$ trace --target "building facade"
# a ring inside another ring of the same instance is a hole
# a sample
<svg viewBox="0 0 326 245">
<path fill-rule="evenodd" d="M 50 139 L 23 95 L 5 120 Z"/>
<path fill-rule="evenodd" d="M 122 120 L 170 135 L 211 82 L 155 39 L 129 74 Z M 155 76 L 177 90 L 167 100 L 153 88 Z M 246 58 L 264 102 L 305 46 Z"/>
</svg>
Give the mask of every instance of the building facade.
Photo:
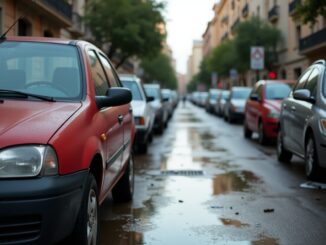
<svg viewBox="0 0 326 245">
<path fill-rule="evenodd" d="M 202 63 L 203 55 L 203 41 L 199 40 L 195 40 L 194 42 L 193 40 L 192 54 L 189 56 L 187 64 L 187 81 L 189 82 L 192 78 L 195 75 L 199 72 L 201 61 Z"/>
</svg>

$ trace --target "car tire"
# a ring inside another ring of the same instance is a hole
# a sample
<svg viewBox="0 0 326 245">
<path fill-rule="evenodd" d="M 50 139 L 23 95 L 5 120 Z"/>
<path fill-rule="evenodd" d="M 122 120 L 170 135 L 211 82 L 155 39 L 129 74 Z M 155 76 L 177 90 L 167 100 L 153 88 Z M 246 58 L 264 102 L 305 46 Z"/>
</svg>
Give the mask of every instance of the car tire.
<svg viewBox="0 0 326 245">
<path fill-rule="evenodd" d="M 234 120 L 233 119 L 231 115 L 231 113 L 229 113 L 227 120 L 230 124 L 232 124 Z"/>
<path fill-rule="evenodd" d="M 72 244 L 89 245 L 95 245 L 99 243 L 99 210 L 98 193 L 98 189 L 96 181 L 92 173 L 90 173 L 87 179 L 80 210 L 78 215 L 77 220 L 72 236 Z"/>
<path fill-rule="evenodd" d="M 279 162 L 286 163 L 290 162 L 293 154 L 289 151 L 285 149 L 283 143 L 283 139 L 281 129 L 280 129 L 278 133 L 277 140 L 277 157 Z"/>
<path fill-rule="evenodd" d="M 252 136 L 252 130 L 249 129 L 245 121 L 244 124 L 243 130 L 244 136 L 246 139 L 250 139 Z"/>
<path fill-rule="evenodd" d="M 318 159 L 317 151 L 315 141 L 313 137 L 311 136 L 310 136 L 307 141 L 305 147 L 305 170 L 307 178 L 312 179 L 317 179 L 320 173 L 320 169 Z"/>
<path fill-rule="evenodd" d="M 268 140 L 265 134 L 264 129 L 263 122 L 259 122 L 258 131 L 258 142 L 262 145 L 266 145 Z"/>
<path fill-rule="evenodd" d="M 127 166 L 125 171 L 123 175 L 117 183 L 112 190 L 112 196 L 114 201 L 117 202 L 128 202 L 132 200 L 134 191 L 134 161 L 133 154 L 131 154 L 129 158 Z"/>
<path fill-rule="evenodd" d="M 138 152 L 142 154 L 146 154 L 148 150 L 148 142 L 147 141 L 143 143 L 138 145 Z"/>
</svg>

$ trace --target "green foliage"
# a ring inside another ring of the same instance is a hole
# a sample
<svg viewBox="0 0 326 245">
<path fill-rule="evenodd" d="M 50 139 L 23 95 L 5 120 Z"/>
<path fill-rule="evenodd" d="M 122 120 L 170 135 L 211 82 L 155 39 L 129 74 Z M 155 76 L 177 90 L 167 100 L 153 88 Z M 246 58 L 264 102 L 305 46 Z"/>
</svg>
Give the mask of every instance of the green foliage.
<svg viewBox="0 0 326 245">
<path fill-rule="evenodd" d="M 230 69 L 235 68 L 239 68 L 235 66 L 237 65 L 237 55 L 235 49 L 235 45 L 234 41 L 226 41 L 213 50 L 212 55 L 209 61 L 209 70 L 213 72 L 214 71 L 218 72 L 219 76 L 227 76 L 229 73 Z"/>
<path fill-rule="evenodd" d="M 176 89 L 177 87 L 177 80 L 175 72 L 171 65 L 170 59 L 167 55 L 160 53 L 160 54 L 153 58 L 146 58 L 142 59 L 141 66 L 143 68 L 144 72 L 143 78 L 146 83 L 152 83 L 153 81 L 157 81 L 160 83 L 161 87 L 166 88 Z"/>
<path fill-rule="evenodd" d="M 86 8 L 85 21 L 90 27 L 95 38 L 95 41 L 98 46 L 102 46 L 104 44 L 110 44 L 108 55 L 111 59 L 119 50 L 120 56 L 124 59 L 133 56 L 143 57 L 154 56 L 159 53 L 162 48 L 162 40 L 165 38 L 159 29 L 158 25 L 164 22 L 161 12 L 164 8 L 164 5 L 153 0 L 141 1 L 143 0 L 90 0 L 88 3 Z"/>
<path fill-rule="evenodd" d="M 295 8 L 295 13 L 294 17 L 295 19 L 303 21 L 304 24 L 311 23 L 313 26 L 316 22 L 319 15 L 323 16 L 325 19 L 326 17 L 326 1 L 324 0 L 303 0 L 301 4 L 297 5 L 296 10 Z"/>
<path fill-rule="evenodd" d="M 250 46 L 263 46 L 265 49 L 265 65 L 269 69 L 276 60 L 276 48 L 278 43 L 281 39 L 281 35 L 280 31 L 272 26 L 267 22 L 263 21 L 257 17 L 253 17 L 248 21 L 240 23 L 236 29 L 236 36 L 234 40 L 235 50 L 237 57 L 236 67 L 239 72 L 244 72 L 250 69 Z"/>
</svg>

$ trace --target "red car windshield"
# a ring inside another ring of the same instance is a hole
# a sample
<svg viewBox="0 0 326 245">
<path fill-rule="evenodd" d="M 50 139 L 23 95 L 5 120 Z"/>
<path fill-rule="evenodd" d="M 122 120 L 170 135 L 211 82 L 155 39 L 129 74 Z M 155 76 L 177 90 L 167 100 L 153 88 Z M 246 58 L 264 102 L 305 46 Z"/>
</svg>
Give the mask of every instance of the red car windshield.
<svg viewBox="0 0 326 245">
<path fill-rule="evenodd" d="M 0 90 L 5 91 L 17 91 L 28 94 L 51 97 L 57 100 L 76 100 L 81 98 L 82 87 L 81 76 L 80 62 L 77 48 L 73 46 L 49 43 L 27 42 L 13 42 L 5 41 L 0 44 Z M 5 97 L 6 93 L 2 92 L 0 97 Z M 16 98 L 11 95 L 10 98 Z"/>
<path fill-rule="evenodd" d="M 269 100 L 282 100 L 290 94 L 291 88 L 288 84 L 280 83 L 277 83 L 273 84 L 267 84 L 266 87 L 266 99 Z"/>
</svg>

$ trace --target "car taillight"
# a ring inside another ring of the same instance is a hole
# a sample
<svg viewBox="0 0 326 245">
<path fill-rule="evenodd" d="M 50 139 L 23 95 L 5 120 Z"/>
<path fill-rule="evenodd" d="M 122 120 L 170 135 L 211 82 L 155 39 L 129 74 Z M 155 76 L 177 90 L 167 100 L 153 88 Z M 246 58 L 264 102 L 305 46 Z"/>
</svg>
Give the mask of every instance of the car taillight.
<svg viewBox="0 0 326 245">
<path fill-rule="evenodd" d="M 143 117 L 136 117 L 135 120 L 135 124 L 138 125 L 145 125 L 145 118 Z"/>
<path fill-rule="evenodd" d="M 321 122 L 320 120 L 322 128 L 325 133 L 326 131 L 326 119 L 321 119 Z"/>
</svg>

